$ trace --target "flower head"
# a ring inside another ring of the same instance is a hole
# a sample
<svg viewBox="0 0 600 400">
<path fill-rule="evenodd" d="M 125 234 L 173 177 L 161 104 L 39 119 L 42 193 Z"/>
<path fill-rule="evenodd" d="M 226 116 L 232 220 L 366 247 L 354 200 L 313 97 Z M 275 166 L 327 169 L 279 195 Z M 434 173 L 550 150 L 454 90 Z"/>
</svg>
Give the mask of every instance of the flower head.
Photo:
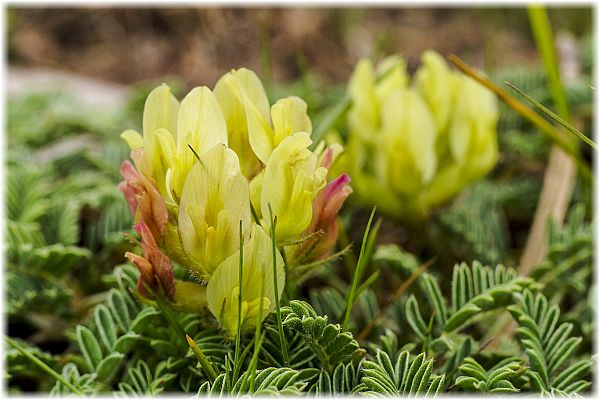
<svg viewBox="0 0 600 400">
<path fill-rule="evenodd" d="M 125 180 L 121 187 L 135 216 L 136 228 L 142 238 L 142 256 L 127 253 L 127 257 L 141 271 L 139 291 L 146 296 L 145 286 L 156 288 L 158 282 L 175 306 L 198 310 L 199 301 L 206 301 L 206 306 L 229 332 L 236 332 L 238 316 L 238 298 L 242 301 L 242 328 L 252 327 L 271 311 L 286 282 L 281 253 L 292 242 L 310 246 L 320 258 L 333 250 L 337 236 L 337 214 L 350 191 L 348 175 L 342 175 L 327 185 L 327 175 L 333 161 L 333 150 L 321 146 L 315 151 L 310 150 L 312 125 L 304 102 L 295 96 L 281 99 L 271 106 L 259 79 L 252 71 L 242 69 L 230 72 L 221 78 L 213 91 L 205 87 L 195 88 L 179 103 L 164 84 L 150 93 L 144 109 L 143 136 L 131 129 L 121 134 L 132 150 L 137 169 L 125 161 L 122 170 Z M 199 290 L 193 301 L 186 301 L 198 284 L 173 280 L 171 261 L 175 261 L 204 282 L 207 293 Z M 238 279 L 240 246 L 244 246 L 243 282 Z M 274 293 L 273 262 L 277 270 L 278 293 Z M 274 238 L 269 237 L 272 221 L 276 221 Z M 274 240 L 277 247 L 275 261 L 271 252 Z M 290 269 L 300 259 L 288 258 Z M 315 231 L 322 232 L 319 236 L 311 235 Z"/>
<path fill-rule="evenodd" d="M 361 201 L 370 204 L 376 203 L 384 213 L 400 218 L 420 219 L 428 215 L 430 209 L 446 201 L 468 184 L 484 175 L 493 167 L 498 155 L 496 132 L 498 114 L 495 97 L 487 90 L 471 79 L 449 69 L 442 56 L 430 50 L 422 56 L 422 65 L 416 73 L 412 85 L 409 85 L 405 62 L 399 56 L 385 59 L 376 71 L 369 60 L 359 61 L 347 88 L 353 102 L 347 116 L 349 131 L 345 153 L 338 164 L 338 169 L 349 172 L 353 179 L 353 185 Z"/>
</svg>

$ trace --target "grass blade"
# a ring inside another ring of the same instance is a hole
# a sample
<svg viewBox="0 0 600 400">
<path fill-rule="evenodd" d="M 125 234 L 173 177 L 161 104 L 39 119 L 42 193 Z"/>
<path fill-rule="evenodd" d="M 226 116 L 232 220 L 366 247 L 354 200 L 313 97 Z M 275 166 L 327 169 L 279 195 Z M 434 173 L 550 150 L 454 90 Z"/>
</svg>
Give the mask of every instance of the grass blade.
<svg viewBox="0 0 600 400">
<path fill-rule="evenodd" d="M 276 215 L 274 218 L 272 211 L 270 203 L 268 206 L 270 215 L 271 223 L 272 256 L 273 262 L 273 275 L 274 289 L 276 308 L 276 312 L 278 328 L 280 343 L 284 360 L 285 365 L 289 367 L 289 357 L 287 349 L 287 345 L 283 330 L 280 307 L 278 287 L 277 270 L 276 247 L 275 228 L 277 220 Z"/>
<path fill-rule="evenodd" d="M 261 334 L 262 320 L 262 316 L 264 296 L 264 270 L 263 273 L 263 277 L 261 281 L 261 291 L 259 311 L 258 313 L 254 339 L 254 352 L 250 364 L 249 369 L 251 372 L 249 388 L 249 393 L 254 393 L 255 381 L 258 361 L 258 357 L 262 344 L 265 334 L 263 331 Z"/>
<path fill-rule="evenodd" d="M 590 168 L 584 160 L 582 159 L 578 149 L 572 141 L 566 139 L 562 133 L 557 130 L 557 128 L 533 110 L 512 96 L 507 92 L 470 67 L 456 55 L 452 54 L 447 58 L 451 62 L 464 73 L 478 82 L 496 94 L 496 96 L 516 112 L 536 126 L 541 132 L 549 137 L 558 146 L 572 158 L 580 169 L 583 177 L 591 182 L 592 176 Z"/>
<path fill-rule="evenodd" d="M 312 133 L 312 138 L 313 142 L 310 147 L 312 151 L 319 143 L 327 132 L 334 124 L 349 108 L 351 103 L 351 99 L 349 95 L 345 94 L 343 98 L 325 113 L 322 118 L 320 118 L 315 128 Z"/>
<path fill-rule="evenodd" d="M 352 286 L 348 297 L 347 302 L 344 320 L 341 328 L 345 331 L 349 322 L 351 312 L 360 280 L 366 267 L 368 257 L 365 257 L 367 248 L 367 244 L 369 241 L 369 232 L 376 209 L 376 207 L 373 207 L 363 238 L 359 257 L 355 271 Z"/>
<path fill-rule="evenodd" d="M 239 261 L 238 282 L 239 286 L 238 297 L 238 309 L 237 324 L 235 346 L 234 365 L 234 369 L 232 377 L 233 382 L 237 381 L 237 375 L 241 368 L 240 362 L 241 332 L 241 327 L 242 297 L 243 275 L 243 246 L 244 248 L 242 225 L 242 219 L 239 222 Z"/>
<path fill-rule="evenodd" d="M 569 107 L 564 88 L 561 82 L 559 66 L 555 49 L 552 31 L 546 10 L 543 5 L 537 4 L 528 6 L 528 12 L 530 23 L 536 44 L 546 70 L 549 89 L 559 115 L 566 120 L 570 119 Z"/>
<path fill-rule="evenodd" d="M 69 382 L 67 381 L 59 374 L 34 355 L 29 352 L 19 344 L 19 343 L 8 337 L 5 337 L 6 342 L 30 360 L 41 369 L 50 375 L 55 379 L 60 382 L 66 387 L 73 393 L 79 396 L 83 397 L 85 395 Z"/>
<path fill-rule="evenodd" d="M 562 126 L 587 144 L 594 149 L 597 150 L 597 146 L 595 142 L 574 127 L 562 118 L 541 104 L 514 85 L 508 82 L 504 82 L 522 96 L 530 103 L 541 111 L 553 120 Z"/>
</svg>

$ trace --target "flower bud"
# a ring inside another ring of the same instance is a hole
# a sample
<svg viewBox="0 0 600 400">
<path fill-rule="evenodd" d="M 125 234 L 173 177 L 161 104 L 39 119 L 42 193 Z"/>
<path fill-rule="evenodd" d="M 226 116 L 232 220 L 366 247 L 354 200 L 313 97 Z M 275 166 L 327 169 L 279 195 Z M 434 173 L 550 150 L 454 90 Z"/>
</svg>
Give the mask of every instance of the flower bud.
<svg viewBox="0 0 600 400">
<path fill-rule="evenodd" d="M 142 256 L 128 252 L 124 255 L 140 270 L 140 275 L 137 286 L 140 293 L 146 297 L 150 297 L 144 285 L 146 285 L 155 290 L 159 290 L 159 284 L 167 297 L 172 300 L 175 295 L 175 289 L 173 271 L 169 258 L 160 250 L 148 226 L 143 221 L 134 227 L 141 236 Z"/>
<path fill-rule="evenodd" d="M 160 242 L 168 217 L 167 207 L 164 200 L 156 188 L 144 174 L 139 173 L 129 161 L 123 161 L 121 168 L 121 173 L 125 180 L 119 184 L 119 187 L 124 194 L 128 202 L 131 211 L 134 216 L 134 222 L 138 224 L 143 222 L 149 229 L 156 240 Z M 143 149 L 132 150 L 132 158 L 138 166 L 142 163 Z"/>
</svg>

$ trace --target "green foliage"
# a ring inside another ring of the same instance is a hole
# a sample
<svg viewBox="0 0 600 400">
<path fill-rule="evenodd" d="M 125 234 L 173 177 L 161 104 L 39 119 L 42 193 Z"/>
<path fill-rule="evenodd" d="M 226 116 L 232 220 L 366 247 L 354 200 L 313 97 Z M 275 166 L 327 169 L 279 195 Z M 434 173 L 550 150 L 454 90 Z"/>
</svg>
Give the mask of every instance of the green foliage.
<svg viewBox="0 0 600 400">
<path fill-rule="evenodd" d="M 342 396 L 347 396 L 365 391 L 366 386 L 360 382 L 360 377 L 362 370 L 362 360 L 356 368 L 353 363 L 343 364 L 341 363 L 337 365 L 332 374 L 325 370 L 322 370 L 317 381 L 311 388 L 309 393 L 319 397 Z"/>
<path fill-rule="evenodd" d="M 97 386 L 95 383 L 95 379 L 94 375 L 88 374 L 81 375 L 76 365 L 69 363 L 64 367 L 61 375 L 65 381 L 73 386 L 81 393 L 87 395 L 91 395 L 97 393 Z M 64 383 L 57 381 L 55 385 L 49 393 L 53 396 L 65 396 L 73 394 L 71 389 L 67 387 Z"/>
<path fill-rule="evenodd" d="M 486 371 L 473 357 L 467 357 L 459 368 L 461 375 L 455 380 L 455 385 L 468 391 L 472 391 L 488 393 L 507 393 L 520 392 L 511 381 L 519 377 L 522 370 L 521 364 L 519 359 L 515 357 L 504 359 Z"/>
<path fill-rule="evenodd" d="M 554 221 L 550 221 L 548 232 L 548 248 L 546 260 L 533 271 L 532 277 L 545 285 L 545 293 L 553 298 L 559 299 L 572 291 L 582 295 L 590 285 L 593 271 L 593 240 L 592 225 L 585 222 L 585 210 L 582 204 L 577 204 L 571 211 L 564 227 L 559 229 Z"/>
<path fill-rule="evenodd" d="M 532 286 L 533 282 L 530 278 L 519 278 L 515 270 L 500 265 L 493 269 L 478 262 L 474 262 L 471 268 L 464 263 L 454 266 L 452 278 L 451 306 L 447 305 L 442 296 L 441 290 L 435 279 L 429 274 L 425 273 L 422 277 L 426 291 L 425 293 L 430 305 L 434 311 L 434 317 L 442 332 L 450 333 L 471 322 L 472 318 L 479 316 L 483 312 L 494 310 L 512 304 L 513 294 L 521 292 L 524 287 Z M 406 314 L 409 323 L 419 338 L 423 341 L 429 334 L 427 326 L 420 313 L 417 301 L 413 294 L 409 299 L 406 305 Z"/>
<path fill-rule="evenodd" d="M 483 182 L 472 187 L 464 201 L 456 201 L 451 209 L 439 216 L 439 226 L 453 239 L 451 249 L 459 259 L 478 259 L 490 263 L 497 263 L 502 261 L 506 256 L 508 246 L 506 220 L 499 201 L 497 192 L 493 190 L 492 185 L 486 186 Z"/>
<path fill-rule="evenodd" d="M 31 368 L 31 361 L 14 347 L 5 346 L 5 355 L 7 363 L 7 368 L 5 372 L 9 377 L 14 376 L 27 376 L 38 379 L 43 376 L 43 371 L 40 371 L 39 368 Z M 58 359 L 57 357 L 34 346 L 23 340 L 15 340 L 19 345 L 27 351 L 52 369 L 56 369 L 58 365 Z"/>
<path fill-rule="evenodd" d="M 335 365 L 348 361 L 354 352 L 360 347 L 350 332 L 344 332 L 339 324 L 329 324 L 326 317 L 318 316 L 312 307 L 307 303 L 302 301 L 292 300 L 288 306 L 282 308 L 282 315 L 284 326 L 288 327 L 300 333 L 304 338 L 308 346 L 312 349 L 319 359 L 322 367 L 330 372 Z"/>
<path fill-rule="evenodd" d="M 508 219 L 522 218 L 534 212 L 541 187 L 539 182 L 530 178 L 520 178 L 507 182 L 498 182 L 490 180 L 483 180 L 473 185 L 454 201 L 452 206 L 436 215 L 430 230 L 436 251 L 445 258 L 470 262 L 478 260 L 483 263 L 493 265 L 508 261 L 509 257 L 510 239 Z M 530 142 L 526 137 L 523 141 Z"/>
<path fill-rule="evenodd" d="M 379 350 L 374 361 L 368 360 L 364 362 L 362 383 L 367 387 L 366 394 L 381 394 L 390 396 L 413 395 L 421 394 L 427 396 L 436 396 L 441 390 L 444 383 L 444 375 L 439 376 L 432 373 L 433 369 L 433 359 L 427 359 L 425 353 L 422 353 L 413 359 L 407 351 L 400 352 L 393 363 L 388 354 Z"/>
<path fill-rule="evenodd" d="M 244 394 L 249 394 L 257 396 L 278 395 L 284 395 L 299 396 L 307 385 L 309 380 L 317 374 L 318 370 L 310 369 L 299 371 L 288 368 L 279 368 L 271 367 L 260 371 L 256 371 L 255 375 L 250 371 L 246 371 L 238 380 L 230 391 L 227 387 L 227 380 L 226 373 L 219 375 L 214 383 L 205 382 L 200 388 L 198 392 L 198 396 L 215 397 L 221 397 L 238 396 Z"/>
<path fill-rule="evenodd" d="M 171 381 L 176 378 L 175 374 L 166 371 L 166 362 L 161 362 L 155 370 L 151 371 L 147 364 L 143 360 L 139 360 L 135 365 L 127 370 L 127 378 L 118 384 L 120 393 L 129 396 L 155 395 L 159 394 L 165 390 L 165 386 Z"/>
<path fill-rule="evenodd" d="M 525 290 L 518 305 L 511 306 L 508 308 L 520 325 L 517 331 L 520 337 L 531 367 L 526 373 L 529 378 L 530 389 L 544 393 L 571 395 L 578 393 L 590 386 L 591 382 L 579 378 L 588 374 L 592 364 L 591 360 L 587 358 L 574 362 L 567 362 L 574 353 L 582 338 L 569 336 L 574 326 L 566 322 L 559 325 L 560 311 L 557 305 L 550 306 L 546 297 L 539 293 L 535 296 L 530 290 Z"/>
</svg>

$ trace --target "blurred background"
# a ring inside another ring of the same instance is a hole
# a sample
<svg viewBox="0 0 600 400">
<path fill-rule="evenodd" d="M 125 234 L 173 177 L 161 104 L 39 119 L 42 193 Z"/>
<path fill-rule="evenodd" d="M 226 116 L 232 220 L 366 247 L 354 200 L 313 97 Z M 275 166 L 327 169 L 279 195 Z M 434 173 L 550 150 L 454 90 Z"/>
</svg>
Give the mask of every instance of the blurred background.
<svg viewBox="0 0 600 400">
<path fill-rule="evenodd" d="M 358 58 L 401 53 L 409 60 L 409 67 L 416 67 L 422 51 L 433 47 L 443 55 L 455 53 L 470 63 L 489 71 L 502 66 L 535 62 L 537 57 L 525 10 L 516 8 L 472 8 L 468 9 L 428 8 L 363 9 L 359 8 L 272 8 L 268 9 L 178 8 L 169 9 L 157 8 L 138 9 L 120 8 L 8 8 L 8 63 L 13 66 L 53 68 L 125 84 L 148 80 L 159 80 L 167 76 L 177 76 L 187 88 L 198 85 L 212 86 L 221 75 L 230 69 L 245 66 L 256 71 L 266 81 L 289 82 L 299 78 L 305 69 L 327 82 L 345 82 Z M 552 8 L 548 11 L 555 30 L 566 30 L 579 37 L 590 34 L 592 27 L 592 8 Z"/>
</svg>

